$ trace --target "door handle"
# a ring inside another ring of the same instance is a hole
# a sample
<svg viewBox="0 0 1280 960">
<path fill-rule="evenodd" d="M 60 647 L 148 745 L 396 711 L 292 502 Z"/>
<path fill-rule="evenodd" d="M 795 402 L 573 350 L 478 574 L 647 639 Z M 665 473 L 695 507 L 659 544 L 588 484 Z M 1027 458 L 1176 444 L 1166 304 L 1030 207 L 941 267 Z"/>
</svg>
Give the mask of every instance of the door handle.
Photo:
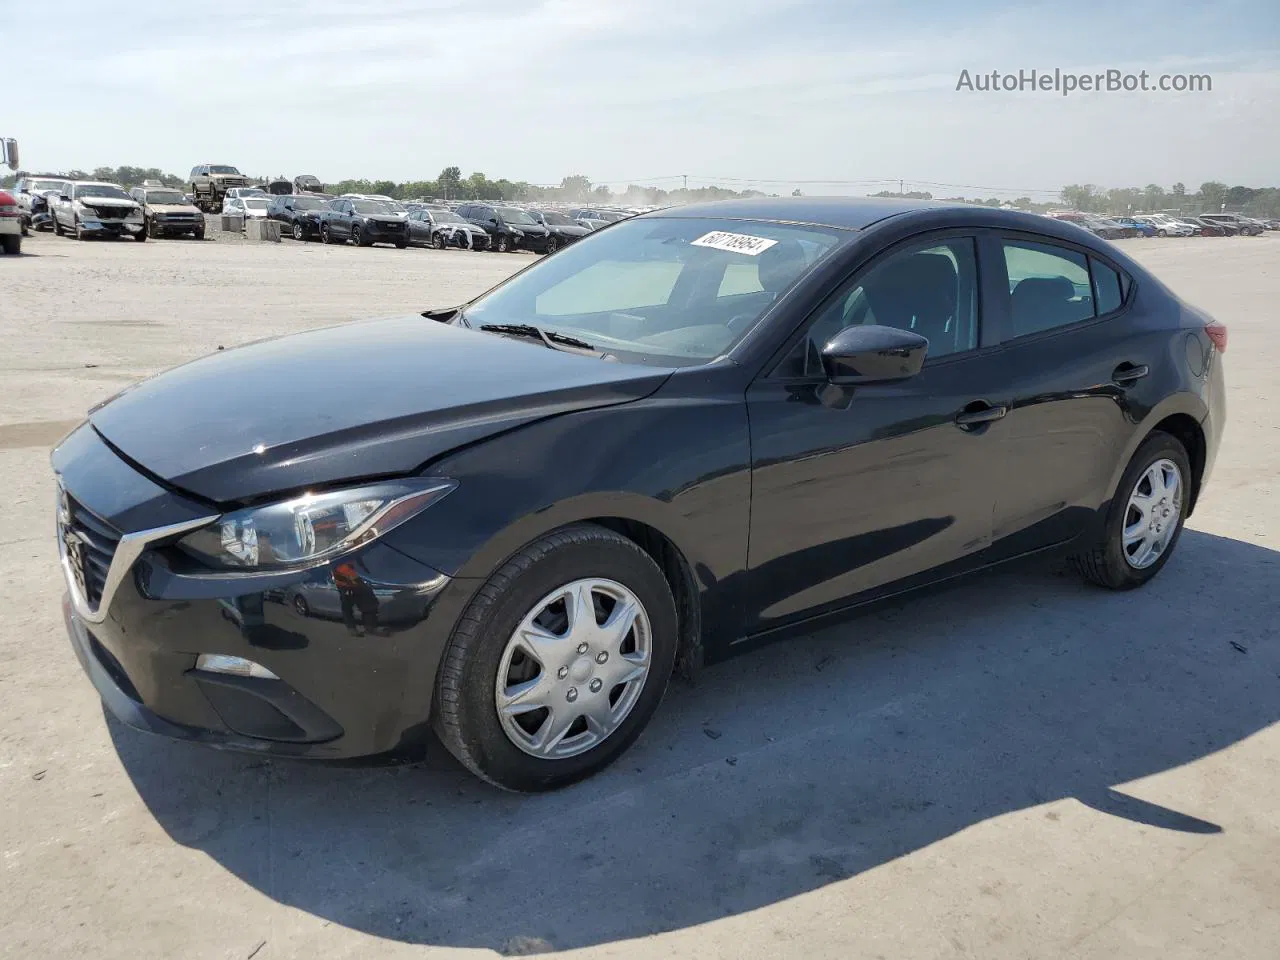
<svg viewBox="0 0 1280 960">
<path fill-rule="evenodd" d="M 1120 364 L 1112 373 L 1112 382 L 1118 385 L 1125 386 L 1133 383 L 1149 374 L 1149 367 L 1144 364 L 1135 364 L 1127 362 Z"/>
<path fill-rule="evenodd" d="M 998 420 L 1004 417 L 1008 412 L 1008 406 L 1001 404 L 992 405 L 982 401 L 973 401 L 957 414 L 954 419 L 956 424 L 962 428 L 972 427 Z"/>
</svg>

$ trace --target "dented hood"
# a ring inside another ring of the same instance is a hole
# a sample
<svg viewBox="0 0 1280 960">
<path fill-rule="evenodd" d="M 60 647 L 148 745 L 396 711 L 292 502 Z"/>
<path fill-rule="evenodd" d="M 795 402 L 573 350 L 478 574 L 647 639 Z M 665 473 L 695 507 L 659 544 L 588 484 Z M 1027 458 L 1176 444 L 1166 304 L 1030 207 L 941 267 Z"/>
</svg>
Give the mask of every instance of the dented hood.
<svg viewBox="0 0 1280 960">
<path fill-rule="evenodd" d="M 91 425 L 126 458 L 176 487 L 219 504 L 248 501 L 276 493 L 370 477 L 407 474 L 456 447 L 560 413 L 633 401 L 654 392 L 671 371 L 608 361 L 414 317 L 348 324 L 266 341 L 215 354 L 141 382 L 90 413 Z"/>
</svg>

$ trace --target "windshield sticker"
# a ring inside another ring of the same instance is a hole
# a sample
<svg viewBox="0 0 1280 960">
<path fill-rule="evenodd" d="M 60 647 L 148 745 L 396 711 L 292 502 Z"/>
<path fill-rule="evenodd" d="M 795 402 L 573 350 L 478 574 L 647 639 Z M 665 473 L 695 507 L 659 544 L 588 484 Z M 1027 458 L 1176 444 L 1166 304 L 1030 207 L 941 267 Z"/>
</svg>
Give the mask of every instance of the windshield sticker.
<svg viewBox="0 0 1280 960">
<path fill-rule="evenodd" d="M 715 231 L 706 234 L 691 242 L 691 245 L 705 247 L 752 256 L 757 256 L 777 243 L 778 241 L 771 239 L 729 232 Z"/>
</svg>

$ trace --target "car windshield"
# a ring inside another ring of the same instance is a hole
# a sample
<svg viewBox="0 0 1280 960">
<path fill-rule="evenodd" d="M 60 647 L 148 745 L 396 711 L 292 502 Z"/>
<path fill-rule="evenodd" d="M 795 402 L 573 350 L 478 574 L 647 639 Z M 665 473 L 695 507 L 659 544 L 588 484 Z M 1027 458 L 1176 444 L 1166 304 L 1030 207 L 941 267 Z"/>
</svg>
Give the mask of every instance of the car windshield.
<svg viewBox="0 0 1280 960">
<path fill-rule="evenodd" d="M 219 165 L 214 165 L 209 167 L 210 174 L 241 175 L 239 170 L 235 166 Z"/>
<path fill-rule="evenodd" d="M 320 198 L 306 197 L 296 197 L 293 202 L 293 206 L 295 210 L 314 210 L 323 208 L 326 204 L 326 201 Z"/>
<path fill-rule="evenodd" d="M 184 204 L 187 202 L 183 194 L 175 190 L 151 190 L 146 192 L 146 201 L 151 204 Z"/>
<path fill-rule="evenodd" d="M 266 209 L 268 200 L 256 197 L 242 198 L 245 207 L 249 209 Z"/>
<path fill-rule="evenodd" d="M 536 225 L 537 222 L 526 212 L 515 208 L 503 207 L 499 207 L 498 212 L 507 223 L 531 225 Z"/>
<path fill-rule="evenodd" d="M 245 197 L 269 197 L 266 191 L 259 188 L 235 188 L 234 196 Z"/>
<path fill-rule="evenodd" d="M 451 211 L 443 211 L 432 209 L 426 211 L 436 223 L 441 223 L 458 224 L 468 222 Z"/>
<path fill-rule="evenodd" d="M 75 187 L 75 196 L 80 197 L 93 197 L 131 199 L 120 187 L 106 184 L 84 184 Z"/>
<path fill-rule="evenodd" d="M 546 224 L 560 226 L 577 226 L 575 221 L 559 213 L 547 211 L 541 214 Z"/>
<path fill-rule="evenodd" d="M 28 191 L 33 193 L 39 191 L 60 189 L 62 185 L 62 181 L 50 180 L 32 180 L 28 187 Z"/>
<path fill-rule="evenodd" d="M 571 246 L 516 276 L 464 309 L 465 322 L 474 327 L 493 324 L 533 325 L 580 338 L 623 361 L 669 366 L 702 363 L 722 355 L 748 332 L 784 290 L 851 233 L 834 228 L 756 221 L 673 218 L 633 219 Z"/>
</svg>

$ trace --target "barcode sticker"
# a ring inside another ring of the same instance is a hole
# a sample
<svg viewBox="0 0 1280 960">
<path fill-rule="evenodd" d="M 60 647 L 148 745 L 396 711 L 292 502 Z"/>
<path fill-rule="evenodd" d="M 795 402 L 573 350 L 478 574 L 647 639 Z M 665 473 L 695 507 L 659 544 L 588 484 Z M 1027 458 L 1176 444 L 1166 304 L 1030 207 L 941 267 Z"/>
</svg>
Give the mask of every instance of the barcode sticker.
<svg viewBox="0 0 1280 960">
<path fill-rule="evenodd" d="M 776 240 L 731 232 L 715 231 L 706 234 L 691 242 L 691 245 L 705 247 L 752 256 L 757 256 L 777 243 Z"/>
</svg>

